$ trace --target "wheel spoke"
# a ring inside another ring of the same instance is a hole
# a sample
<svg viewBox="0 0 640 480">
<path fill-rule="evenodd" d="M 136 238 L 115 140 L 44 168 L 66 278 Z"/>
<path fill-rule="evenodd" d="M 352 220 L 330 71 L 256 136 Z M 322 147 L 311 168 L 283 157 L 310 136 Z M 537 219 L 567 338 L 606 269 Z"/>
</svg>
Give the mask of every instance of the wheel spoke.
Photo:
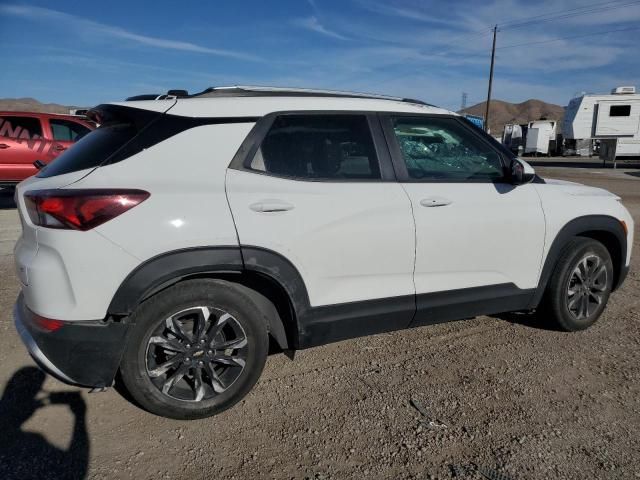
<svg viewBox="0 0 640 480">
<path fill-rule="evenodd" d="M 215 355 L 212 360 L 213 362 L 230 366 L 234 366 L 245 367 L 245 360 L 241 358 L 224 355 Z"/>
<path fill-rule="evenodd" d="M 594 256 L 596 257 L 591 257 L 593 258 L 593 262 L 590 268 L 589 272 L 589 276 L 592 280 L 596 271 L 598 271 L 601 265 L 601 261 L 600 257 Z"/>
<path fill-rule="evenodd" d="M 188 333 L 184 329 L 182 324 L 177 319 L 175 315 L 166 320 L 166 325 L 169 330 L 181 340 L 188 343 L 193 343 L 193 342 Z"/>
<path fill-rule="evenodd" d="M 183 344 L 176 340 L 163 337 L 159 336 L 150 337 L 149 344 L 158 346 L 164 350 L 176 352 L 181 353 L 185 353 L 186 349 Z"/>
<path fill-rule="evenodd" d="M 205 390 L 204 385 L 202 378 L 202 372 L 200 368 L 196 368 L 194 375 L 194 390 L 195 396 L 194 400 L 199 401 L 203 399 L 205 394 Z"/>
<path fill-rule="evenodd" d="M 230 314 L 224 312 L 217 320 L 214 325 L 209 334 L 209 338 L 213 340 L 220 332 L 226 323 L 232 318 Z"/>
<path fill-rule="evenodd" d="M 199 340 L 205 336 L 208 327 L 209 321 L 211 315 L 210 310 L 206 307 L 200 307 L 198 316 L 194 323 L 194 340 Z"/>
<path fill-rule="evenodd" d="M 575 294 L 570 300 L 567 305 L 570 310 L 575 309 L 573 308 L 578 307 L 578 310 L 579 310 L 579 305 L 578 305 L 581 300 L 581 294 Z M 579 311 L 576 312 L 579 316 Z"/>
<path fill-rule="evenodd" d="M 213 346 L 216 350 L 226 350 L 230 349 L 234 350 L 242 348 L 248 344 L 247 339 L 244 337 L 239 338 L 220 343 L 214 343 Z"/>
<path fill-rule="evenodd" d="M 598 305 L 599 305 L 603 302 L 602 301 L 601 295 L 592 291 L 589 294 L 589 296 L 595 300 Z"/>
<path fill-rule="evenodd" d="M 582 318 L 587 317 L 588 315 L 589 300 L 588 295 L 583 295 L 581 298 L 580 310 L 580 314 L 579 317 Z"/>
<path fill-rule="evenodd" d="M 226 388 L 223 382 L 217 374 L 214 369 L 211 363 L 207 362 L 205 365 L 205 369 L 209 378 L 212 387 L 216 393 L 222 393 Z"/>
<path fill-rule="evenodd" d="M 606 267 L 605 265 L 601 265 L 594 273 L 592 277 L 592 283 L 595 287 L 596 285 L 600 286 L 600 285 L 603 280 L 603 284 L 601 287 L 603 290 L 606 286 L 606 281 L 607 275 Z"/>
<path fill-rule="evenodd" d="M 169 394 L 170 389 L 184 377 L 188 371 L 189 366 L 183 364 L 171 375 L 166 379 L 163 385 L 162 392 L 166 394 Z"/>
<path fill-rule="evenodd" d="M 178 354 L 153 369 L 148 372 L 150 377 L 155 378 L 165 373 L 171 368 L 181 363 L 184 357 L 182 354 Z"/>
</svg>

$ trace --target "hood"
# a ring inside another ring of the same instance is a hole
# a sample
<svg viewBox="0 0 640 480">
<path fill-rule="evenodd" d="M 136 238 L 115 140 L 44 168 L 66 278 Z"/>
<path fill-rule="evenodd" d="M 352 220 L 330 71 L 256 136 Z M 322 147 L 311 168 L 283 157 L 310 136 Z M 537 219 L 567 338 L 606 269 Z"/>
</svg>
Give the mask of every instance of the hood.
<svg viewBox="0 0 640 480">
<path fill-rule="evenodd" d="M 569 195 L 583 197 L 605 197 L 620 200 L 620 197 L 606 190 L 601 188 L 588 186 L 574 182 L 562 180 L 545 178 L 545 184 L 559 189 Z"/>
</svg>

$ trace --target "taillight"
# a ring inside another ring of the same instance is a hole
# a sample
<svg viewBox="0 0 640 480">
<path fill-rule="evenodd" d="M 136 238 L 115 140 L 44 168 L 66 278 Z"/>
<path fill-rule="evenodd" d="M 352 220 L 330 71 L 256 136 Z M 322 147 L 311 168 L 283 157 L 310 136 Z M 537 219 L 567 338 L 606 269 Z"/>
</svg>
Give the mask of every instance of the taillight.
<svg viewBox="0 0 640 480">
<path fill-rule="evenodd" d="M 30 219 L 36 225 L 44 227 L 62 229 L 71 229 L 85 231 L 96 227 L 116 217 L 144 201 L 149 197 L 149 193 L 141 190 L 123 189 L 116 190 L 112 189 L 53 189 L 51 190 L 36 190 L 25 193 L 25 202 Z"/>
<path fill-rule="evenodd" d="M 65 322 L 59 320 L 43 317 L 32 312 L 32 324 L 38 329 L 45 332 L 53 332 L 58 330 L 63 327 Z"/>
</svg>

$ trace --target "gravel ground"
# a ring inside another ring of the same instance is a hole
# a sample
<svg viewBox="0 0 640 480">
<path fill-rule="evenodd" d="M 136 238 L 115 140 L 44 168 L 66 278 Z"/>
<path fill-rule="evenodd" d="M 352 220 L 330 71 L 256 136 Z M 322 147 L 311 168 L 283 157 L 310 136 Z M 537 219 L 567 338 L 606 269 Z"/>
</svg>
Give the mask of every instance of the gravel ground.
<svg viewBox="0 0 640 480">
<path fill-rule="evenodd" d="M 629 277 L 621 290 L 614 294 L 601 320 L 586 332 L 569 334 L 538 329 L 535 317 L 524 315 L 499 318 L 485 317 L 346 341 L 297 353 L 293 362 L 282 355 L 271 356 L 257 386 L 241 404 L 214 418 L 190 422 L 167 420 L 143 412 L 112 390 L 93 395 L 47 378 L 43 383 L 15 332 L 10 314 L 18 289 L 13 267 L 12 245 L 19 234 L 18 216 L 7 197 L 0 212 L 0 388 L 4 389 L 0 405 L 0 478 L 191 478 L 289 478 L 302 479 L 387 478 L 392 479 L 469 478 L 549 479 L 640 478 L 640 245 L 640 170 L 545 166 L 537 169 L 544 176 L 601 186 L 621 195 L 636 220 L 635 256 Z M 412 404 L 412 400 L 424 410 L 424 416 Z"/>
</svg>

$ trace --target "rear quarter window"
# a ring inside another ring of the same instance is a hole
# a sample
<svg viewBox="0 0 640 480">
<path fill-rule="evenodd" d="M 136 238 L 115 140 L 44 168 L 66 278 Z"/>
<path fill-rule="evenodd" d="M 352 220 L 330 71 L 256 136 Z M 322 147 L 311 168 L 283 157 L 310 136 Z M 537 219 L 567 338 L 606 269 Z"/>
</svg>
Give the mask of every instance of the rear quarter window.
<svg viewBox="0 0 640 480">
<path fill-rule="evenodd" d="M 104 123 L 98 128 L 80 138 L 77 142 L 38 173 L 38 177 L 45 178 L 97 167 L 107 163 L 113 163 L 126 159 L 145 148 L 144 144 L 136 141 L 144 130 L 164 114 L 128 107 L 109 105 L 96 107 L 95 111 Z M 74 135 L 68 132 L 64 135 Z M 59 128 L 59 133 L 63 133 Z"/>
<path fill-rule="evenodd" d="M 39 173 L 37 176 L 43 178 L 60 175 L 99 166 L 115 153 L 128 142 L 134 138 L 137 132 L 134 126 L 126 124 L 117 124 L 100 127 L 82 138 Z"/>
</svg>

